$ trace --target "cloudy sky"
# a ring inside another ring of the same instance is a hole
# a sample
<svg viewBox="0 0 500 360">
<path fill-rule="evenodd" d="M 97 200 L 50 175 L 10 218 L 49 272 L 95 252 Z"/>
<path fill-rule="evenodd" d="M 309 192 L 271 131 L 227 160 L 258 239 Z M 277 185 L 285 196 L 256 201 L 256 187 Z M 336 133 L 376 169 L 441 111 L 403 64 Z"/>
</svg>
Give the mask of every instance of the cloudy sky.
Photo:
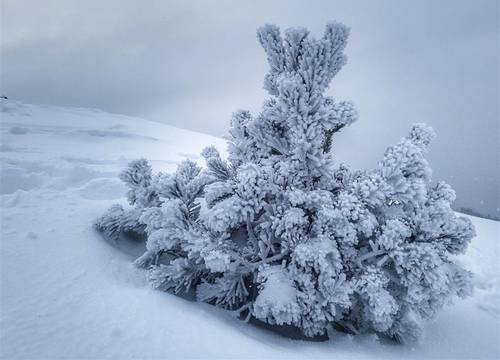
<svg viewBox="0 0 500 360">
<path fill-rule="evenodd" d="M 203 1 L 59 0 L 2 0 L 1 51 L 1 92 L 11 98 L 28 102 L 98 108 L 112 112 L 135 115 L 181 127 L 217 135 L 225 134 L 232 111 L 242 108 L 257 112 L 266 95 L 262 88 L 262 80 L 267 67 L 265 57 L 256 40 L 255 29 L 265 23 L 275 23 L 283 27 L 304 26 L 320 37 L 326 22 L 336 19 L 352 28 L 347 52 L 349 60 L 328 91 L 337 98 L 352 100 L 360 110 L 360 120 L 337 139 L 335 146 L 337 159 L 349 161 L 354 167 L 374 166 L 386 146 L 395 142 L 406 133 L 412 122 L 427 122 L 435 128 L 439 137 L 432 147 L 430 158 L 436 179 L 444 179 L 454 185 L 459 195 L 457 204 L 500 216 L 500 142 L 499 85 L 500 43 L 499 2 L 495 0 L 447 1 L 243 1 L 207 0 Z"/>
</svg>

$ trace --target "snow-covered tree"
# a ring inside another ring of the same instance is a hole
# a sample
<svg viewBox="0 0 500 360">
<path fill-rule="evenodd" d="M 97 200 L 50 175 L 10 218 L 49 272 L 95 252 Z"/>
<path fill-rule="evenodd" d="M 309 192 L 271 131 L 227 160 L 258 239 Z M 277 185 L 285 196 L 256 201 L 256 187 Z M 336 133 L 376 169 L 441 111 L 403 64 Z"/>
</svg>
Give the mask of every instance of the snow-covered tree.
<svg viewBox="0 0 500 360">
<path fill-rule="evenodd" d="M 332 153 L 333 135 L 356 120 L 356 111 L 351 103 L 336 100 L 325 95 L 330 82 L 346 62 L 344 51 L 349 31 L 344 25 L 334 23 L 327 25 L 323 38 L 315 39 L 304 28 L 290 29 L 282 35 L 275 25 L 266 25 L 258 30 L 258 38 L 267 55 L 270 69 L 265 78 L 265 87 L 270 95 L 259 114 L 252 116 L 248 111 L 239 111 L 232 117 L 228 140 L 228 157 L 225 161 L 214 147 L 204 149 L 205 169 L 190 161 L 183 162 L 173 174 L 154 173 L 145 159 L 133 161 L 120 177 L 129 187 L 128 198 L 131 208 L 115 206 L 97 222 L 97 227 L 112 237 L 128 231 L 145 235 L 147 251 L 135 263 L 148 270 L 148 277 L 155 288 L 175 292 L 195 290 L 199 300 L 239 312 L 247 319 L 254 317 L 270 324 L 297 326 L 307 337 L 323 334 L 332 326 L 353 333 L 375 332 L 405 342 L 416 340 L 420 333 L 419 320 L 431 317 L 455 295 L 463 297 L 471 292 L 471 274 L 455 262 L 455 256 L 465 251 L 475 232 L 469 220 L 455 215 L 450 206 L 456 196 L 448 184 L 431 182 L 431 170 L 425 158 L 427 148 L 434 135 L 433 130 L 422 123 L 414 125 L 409 135 L 387 150 L 375 171 L 351 171 L 345 164 L 336 164 Z"/>
</svg>

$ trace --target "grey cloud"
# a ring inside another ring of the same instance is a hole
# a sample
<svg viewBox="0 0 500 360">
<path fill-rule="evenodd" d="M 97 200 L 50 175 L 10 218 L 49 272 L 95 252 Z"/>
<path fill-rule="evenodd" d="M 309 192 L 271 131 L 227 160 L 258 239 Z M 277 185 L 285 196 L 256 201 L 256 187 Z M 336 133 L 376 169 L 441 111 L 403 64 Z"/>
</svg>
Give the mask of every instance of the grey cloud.
<svg viewBox="0 0 500 360">
<path fill-rule="evenodd" d="M 255 38 L 255 28 L 270 21 L 283 27 L 304 26 L 319 36 L 327 21 L 338 20 L 353 28 L 347 51 L 349 62 L 334 81 L 330 90 L 337 98 L 352 100 L 358 107 L 361 117 L 358 123 L 343 132 L 336 141 L 336 157 L 358 167 L 375 165 L 387 145 L 395 142 L 404 135 L 412 122 L 427 122 L 437 129 L 439 137 L 432 147 L 430 158 L 437 179 L 442 178 L 454 185 L 459 195 L 457 206 L 466 206 L 500 216 L 499 63 L 499 8 L 496 0 L 464 1 L 262 1 L 104 1 L 48 0 L 44 1 L 4 0 L 2 4 L 2 59 L 1 76 L 2 94 L 29 102 L 100 108 L 108 111 L 136 115 L 182 127 L 218 135 L 225 134 L 231 112 L 242 107 L 257 112 L 266 95 L 262 88 L 262 80 L 267 67 L 264 55 Z"/>
</svg>

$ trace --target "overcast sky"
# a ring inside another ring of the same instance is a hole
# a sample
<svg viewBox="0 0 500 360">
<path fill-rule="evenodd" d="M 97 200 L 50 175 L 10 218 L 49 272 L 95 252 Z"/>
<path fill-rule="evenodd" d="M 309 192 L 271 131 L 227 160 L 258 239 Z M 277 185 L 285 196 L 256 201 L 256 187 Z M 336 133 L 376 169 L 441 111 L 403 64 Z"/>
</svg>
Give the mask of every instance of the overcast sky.
<svg viewBox="0 0 500 360">
<path fill-rule="evenodd" d="M 134 115 L 220 136 L 225 134 L 231 113 L 237 109 L 258 111 L 266 95 L 262 88 L 262 80 L 267 68 L 265 57 L 255 38 L 255 28 L 265 23 L 275 23 L 282 27 L 304 26 L 317 36 L 321 36 L 325 23 L 334 19 L 351 27 L 351 37 L 347 48 L 348 62 L 328 91 L 337 98 L 353 100 L 360 111 L 360 120 L 340 135 L 335 144 L 336 157 L 349 161 L 354 167 L 374 166 L 386 147 L 405 135 L 413 122 L 427 122 L 435 128 L 439 136 L 432 147 L 430 158 L 436 179 L 444 179 L 456 187 L 459 197 L 457 205 L 471 207 L 500 215 L 500 142 L 499 85 L 500 43 L 499 2 L 494 0 L 443 1 L 172 1 L 46 0 L 42 1 L 2 0 L 1 77 L 2 94 L 27 102 L 98 108 L 112 112 Z"/>
</svg>

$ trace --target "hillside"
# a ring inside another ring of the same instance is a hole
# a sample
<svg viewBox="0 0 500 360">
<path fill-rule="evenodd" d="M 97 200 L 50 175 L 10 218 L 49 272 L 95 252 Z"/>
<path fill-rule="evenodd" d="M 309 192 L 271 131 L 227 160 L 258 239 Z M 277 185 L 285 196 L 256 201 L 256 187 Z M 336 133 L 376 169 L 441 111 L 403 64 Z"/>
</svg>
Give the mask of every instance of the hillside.
<svg viewBox="0 0 500 360">
<path fill-rule="evenodd" d="M 114 203 L 124 203 L 125 189 L 116 176 L 128 161 L 140 157 L 149 158 L 155 170 L 171 171 L 184 158 L 201 160 L 199 153 L 207 145 L 213 144 L 223 152 L 226 144 L 221 139 L 136 118 L 105 113 L 98 110 L 31 105 L 2 99 L 0 159 L 1 264 L 0 357 L 5 359 L 24 358 L 333 358 L 341 359 L 410 358 L 500 358 L 500 281 L 499 256 L 500 222 L 471 217 L 478 233 L 463 261 L 475 273 L 476 293 L 472 298 L 458 301 L 425 326 L 426 336 L 422 343 L 411 347 L 382 343 L 373 337 L 354 337 L 338 334 L 329 342 L 316 343 L 291 340 L 241 322 L 229 313 L 204 304 L 190 302 L 170 294 L 153 291 L 145 282 L 143 272 L 131 266 L 132 255 L 106 242 L 92 228 L 92 221 Z"/>
</svg>

